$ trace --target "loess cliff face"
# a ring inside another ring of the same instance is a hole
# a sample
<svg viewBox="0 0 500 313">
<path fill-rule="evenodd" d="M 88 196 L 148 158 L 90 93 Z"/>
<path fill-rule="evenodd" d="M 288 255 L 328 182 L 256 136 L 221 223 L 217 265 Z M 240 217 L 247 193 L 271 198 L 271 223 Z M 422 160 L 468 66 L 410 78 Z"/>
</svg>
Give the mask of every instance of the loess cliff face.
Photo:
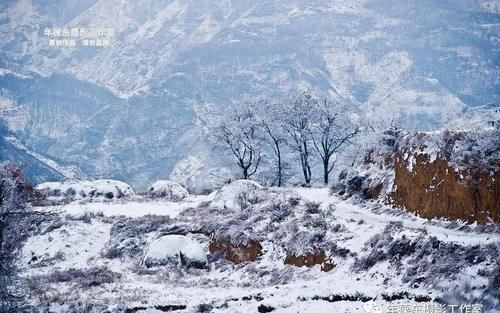
<svg viewBox="0 0 500 313">
<path fill-rule="evenodd" d="M 491 222 L 500 223 L 500 132 L 497 128 L 477 131 L 450 131 L 427 133 L 413 133 L 398 131 L 388 132 L 378 147 L 369 149 L 361 163 L 340 178 L 342 182 L 340 192 L 349 196 L 355 194 L 367 199 L 378 199 L 406 209 L 426 218 L 460 219 L 469 222 L 487 223 Z"/>
<path fill-rule="evenodd" d="M 262 246 L 259 242 L 255 241 L 251 241 L 244 245 L 238 245 L 231 243 L 230 239 L 223 238 L 221 239 L 214 239 L 210 242 L 209 246 L 209 250 L 211 254 L 220 253 L 224 253 L 226 259 L 236 264 L 249 261 L 256 261 L 262 254 Z"/>
<path fill-rule="evenodd" d="M 390 199 L 392 203 L 401 206 L 426 218 L 437 218 L 459 219 L 471 222 L 485 223 L 490 222 L 500 223 L 500 171 L 498 167 L 493 171 L 486 170 L 480 166 L 474 166 L 458 171 L 449 165 L 449 161 L 443 158 L 438 158 L 431 162 L 429 156 L 425 154 L 415 155 L 415 163 L 410 172 L 405 161 L 400 153 L 395 160 L 394 166 L 395 174 L 394 189 Z"/>
<path fill-rule="evenodd" d="M 396 142 L 394 156 L 394 182 L 393 189 L 389 196 L 389 201 L 427 218 L 438 218 L 459 219 L 471 222 L 485 223 L 490 222 L 500 223 L 500 173 L 499 142 L 500 134 L 497 129 L 472 132 L 447 131 L 440 133 L 419 133 L 402 135 Z"/>
</svg>

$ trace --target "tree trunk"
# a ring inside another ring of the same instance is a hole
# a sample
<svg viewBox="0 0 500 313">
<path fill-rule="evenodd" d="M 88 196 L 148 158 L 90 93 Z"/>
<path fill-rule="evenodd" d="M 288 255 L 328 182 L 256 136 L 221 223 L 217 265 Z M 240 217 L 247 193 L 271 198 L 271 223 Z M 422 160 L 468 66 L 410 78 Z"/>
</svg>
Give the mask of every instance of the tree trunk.
<svg viewBox="0 0 500 313">
<path fill-rule="evenodd" d="M 4 226 L 5 228 L 4 224 L 4 221 L 0 221 L 0 256 L 3 250 L 3 238 Z"/>
<path fill-rule="evenodd" d="M 281 155 L 280 151 L 279 146 L 280 145 L 276 144 L 276 148 L 278 161 L 277 167 L 278 165 L 278 187 L 281 187 L 282 185 L 282 172 Z"/>
<path fill-rule="evenodd" d="M 312 175 L 310 166 L 308 162 L 307 156 L 304 155 L 301 157 L 302 161 L 302 167 L 305 183 L 305 184 L 309 186 L 311 181 L 311 177 Z"/>
<path fill-rule="evenodd" d="M 309 187 L 311 180 L 311 169 L 308 160 L 309 155 L 307 147 L 307 142 L 305 141 L 303 142 L 304 152 L 304 171 L 305 182 Z"/>
<path fill-rule="evenodd" d="M 323 158 L 324 175 L 324 184 L 327 185 L 328 185 L 329 181 L 329 160 L 325 158 L 324 160 Z"/>
<path fill-rule="evenodd" d="M 308 163 L 306 167 L 307 169 L 307 174 L 306 183 L 309 187 L 310 186 L 312 175 L 310 166 Z"/>
</svg>

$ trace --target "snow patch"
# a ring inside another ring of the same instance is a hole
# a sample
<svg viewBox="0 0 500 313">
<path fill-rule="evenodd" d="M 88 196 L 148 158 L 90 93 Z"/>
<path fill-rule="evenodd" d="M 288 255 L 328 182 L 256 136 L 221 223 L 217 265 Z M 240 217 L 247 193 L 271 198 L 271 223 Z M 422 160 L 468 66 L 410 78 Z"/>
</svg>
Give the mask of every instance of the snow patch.
<svg viewBox="0 0 500 313">
<path fill-rule="evenodd" d="M 46 182 L 38 185 L 34 188 L 41 192 L 50 200 L 67 200 L 71 201 L 75 200 L 92 199 L 100 198 L 104 199 L 127 198 L 136 194 L 129 185 L 123 182 L 114 180 L 96 180 L 94 181 L 77 181 L 55 182 Z"/>
</svg>

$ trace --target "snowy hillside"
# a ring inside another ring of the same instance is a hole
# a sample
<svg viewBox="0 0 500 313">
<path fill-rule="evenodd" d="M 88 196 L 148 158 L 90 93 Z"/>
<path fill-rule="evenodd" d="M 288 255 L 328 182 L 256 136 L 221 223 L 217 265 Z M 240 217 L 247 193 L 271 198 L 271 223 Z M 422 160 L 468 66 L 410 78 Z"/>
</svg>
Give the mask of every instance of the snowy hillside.
<svg viewBox="0 0 500 313">
<path fill-rule="evenodd" d="M 0 0 L 0 313 L 277 313 L 500 313 L 500 0 L 64 0 Z"/>
<path fill-rule="evenodd" d="M 72 178 L 83 177 L 83 175 L 76 166 L 62 166 L 56 162 L 44 156 L 29 149 L 16 138 L 6 132 L 5 134 L 0 123 L 0 162 L 9 161 L 24 167 L 24 172 L 28 179 L 34 184 L 44 182 L 48 180 L 53 181 L 62 180 L 66 178 Z"/>
<path fill-rule="evenodd" d="M 270 312 L 361 312 L 368 306 L 377 306 L 385 311 L 390 305 L 433 306 L 481 304 L 483 312 L 495 312 L 498 307 L 498 269 L 500 250 L 500 237 L 496 225 L 479 226 L 438 220 L 428 220 L 374 203 L 357 204 L 328 195 L 328 189 L 285 189 L 253 190 L 258 194 L 246 208 L 217 206 L 212 196 L 191 196 L 180 202 L 131 200 L 127 202 L 80 204 L 76 201 L 61 208 L 67 214 L 41 223 L 24 247 L 21 266 L 30 288 L 30 303 L 45 312 L 83 311 L 88 312 Z M 228 200 L 236 194 L 225 193 Z"/>
<path fill-rule="evenodd" d="M 497 1 L 486 0 L 406 1 L 393 0 L 277 1 L 272 2 L 148 0 L 128 2 L 118 0 L 50 1 L 14 0 L 0 3 L 0 68 L 1 96 L 9 101 L 9 114 L 0 114 L 20 139 L 37 152 L 79 167 L 89 176 L 125 180 L 143 189 L 156 180 L 169 174 L 189 157 L 203 160 L 207 150 L 200 137 L 199 112 L 204 105 L 226 106 L 246 96 L 264 96 L 275 100 L 292 90 L 307 88 L 317 89 L 342 96 L 363 112 L 368 120 L 396 120 L 406 127 L 430 130 L 445 126 L 467 107 L 498 101 L 499 68 L 497 62 L 500 20 Z M 108 47 L 50 48 L 44 28 L 80 26 L 112 28 L 116 31 Z"/>
</svg>

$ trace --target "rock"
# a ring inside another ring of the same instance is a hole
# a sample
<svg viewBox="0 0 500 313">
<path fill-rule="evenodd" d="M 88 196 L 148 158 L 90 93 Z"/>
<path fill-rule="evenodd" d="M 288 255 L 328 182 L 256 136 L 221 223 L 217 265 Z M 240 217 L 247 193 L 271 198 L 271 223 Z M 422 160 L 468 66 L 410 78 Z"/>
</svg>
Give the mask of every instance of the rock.
<svg viewBox="0 0 500 313">
<path fill-rule="evenodd" d="M 203 247 L 197 242 L 191 238 L 181 235 L 167 235 L 157 239 L 150 244 L 145 254 L 143 263 L 148 267 L 165 265 L 170 264 L 180 264 L 188 267 L 201 268 L 207 268 L 207 256 Z"/>
<path fill-rule="evenodd" d="M 240 209 L 245 209 L 253 203 L 257 202 L 259 197 L 259 191 L 263 189 L 261 185 L 253 181 L 249 180 L 237 180 L 223 187 L 216 193 L 212 202 L 212 206 L 217 208 Z"/>
<path fill-rule="evenodd" d="M 165 199 L 171 201 L 180 201 L 187 197 L 189 193 L 186 189 L 179 184 L 175 182 L 167 180 L 159 180 L 154 183 L 148 188 L 147 193 L 148 197 L 155 198 L 160 198 Z"/>
</svg>

